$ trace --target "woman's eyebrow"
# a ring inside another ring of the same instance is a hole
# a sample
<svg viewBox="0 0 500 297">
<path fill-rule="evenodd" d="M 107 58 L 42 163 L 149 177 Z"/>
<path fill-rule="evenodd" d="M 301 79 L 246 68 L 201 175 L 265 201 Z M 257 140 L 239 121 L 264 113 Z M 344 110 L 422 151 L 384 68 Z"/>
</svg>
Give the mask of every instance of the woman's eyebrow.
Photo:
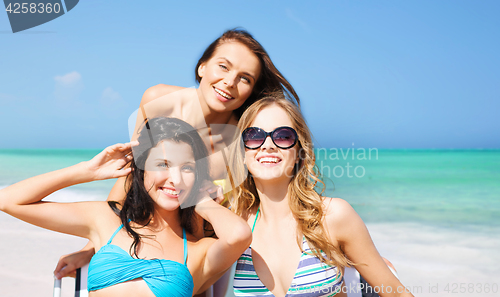
<svg viewBox="0 0 500 297">
<path fill-rule="evenodd" d="M 155 158 L 157 159 L 153 159 L 153 161 L 160 161 L 168 163 L 172 163 L 173 162 L 169 160 L 164 158 Z M 196 161 L 188 160 L 188 161 L 181 163 L 184 164 L 196 164 Z"/>
<path fill-rule="evenodd" d="M 157 158 L 153 160 L 155 161 L 159 161 L 168 162 L 166 163 L 171 162 L 167 159 L 163 158 Z"/>
<path fill-rule="evenodd" d="M 228 65 L 231 66 L 233 65 L 228 59 L 224 57 L 221 57 L 219 58 L 225 60 Z M 243 72 L 243 74 L 249 76 L 255 81 L 255 77 L 251 74 L 247 72 Z"/>
</svg>

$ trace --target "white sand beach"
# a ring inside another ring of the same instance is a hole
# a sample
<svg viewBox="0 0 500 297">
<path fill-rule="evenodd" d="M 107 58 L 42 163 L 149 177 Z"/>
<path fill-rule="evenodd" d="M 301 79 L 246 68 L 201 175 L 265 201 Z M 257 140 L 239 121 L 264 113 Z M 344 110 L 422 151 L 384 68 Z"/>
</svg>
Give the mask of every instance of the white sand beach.
<svg viewBox="0 0 500 297">
<path fill-rule="evenodd" d="M 369 224 L 368 228 L 380 254 L 389 259 L 397 269 L 401 281 L 416 296 L 435 297 L 454 296 L 500 296 L 500 241 L 498 228 L 489 228 L 481 227 L 481 231 L 453 229 L 433 227 L 412 223 L 385 223 L 383 224 Z"/>
<path fill-rule="evenodd" d="M 52 296 L 53 285 L 54 281 L 53 276 L 53 271 L 58 260 L 61 255 L 76 251 L 84 246 L 87 241 L 84 239 L 50 231 L 33 226 L 23 222 L 4 213 L 0 212 L 0 236 L 1 240 L 0 249 L 0 296 L 5 297 L 36 296 Z M 69 297 L 74 295 L 74 279 L 70 278 L 64 278 L 62 285 L 62 296 Z"/>
<path fill-rule="evenodd" d="M 465 284 L 466 289 L 472 283 L 477 291 L 478 285 L 499 284 L 500 274 L 500 256 L 497 251 L 500 247 L 500 239 L 458 230 L 455 232 L 413 224 L 385 224 L 368 224 L 373 239 L 381 255 L 391 260 L 396 267 L 401 280 L 416 296 L 432 297 L 443 296 L 498 296 L 498 292 L 476 294 L 460 293 L 460 284 Z M 34 296 L 51 296 L 53 287 L 53 270 L 60 256 L 77 250 L 85 244 L 86 240 L 45 230 L 25 223 L 0 212 L 0 236 L 2 240 L 0 247 L 1 262 L 0 271 L 0 296 L 5 297 Z M 74 279 L 64 278 L 62 288 L 62 296 L 74 296 Z M 448 283 L 449 292 L 444 291 Z M 456 293 L 451 292 L 456 285 Z"/>
</svg>

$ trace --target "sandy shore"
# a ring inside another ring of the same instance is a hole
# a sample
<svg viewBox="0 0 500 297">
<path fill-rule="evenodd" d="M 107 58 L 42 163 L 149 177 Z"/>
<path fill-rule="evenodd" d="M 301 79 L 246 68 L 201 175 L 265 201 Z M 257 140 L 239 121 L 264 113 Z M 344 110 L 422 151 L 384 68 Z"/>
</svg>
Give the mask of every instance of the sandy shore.
<svg viewBox="0 0 500 297">
<path fill-rule="evenodd" d="M 401 281 L 417 296 L 433 297 L 450 296 L 499 296 L 500 293 L 484 293 L 484 285 L 500 284 L 500 238 L 462 231 L 427 227 L 416 224 L 387 224 L 369 224 L 368 228 L 381 255 L 389 259 L 397 268 Z M 60 256 L 77 250 L 84 246 L 86 240 L 71 236 L 57 233 L 32 226 L 0 212 L 0 236 L 2 240 L 0 246 L 0 296 L 5 297 L 34 296 L 51 296 L 53 287 L 53 271 Z M 63 281 L 63 296 L 74 296 L 74 280 L 66 277 Z M 473 288 L 473 293 L 460 293 L 461 283 L 468 289 Z M 483 289 L 483 293 L 477 293 L 481 285 Z M 495 234 L 499 230 L 490 230 Z M 448 284 L 448 293 L 445 289 Z"/>
<path fill-rule="evenodd" d="M 61 255 L 76 251 L 85 245 L 86 240 L 72 236 L 61 234 L 36 227 L 23 222 L 4 213 L 0 212 L 0 236 L 1 240 L 0 249 L 0 296 L 4 297 L 37 296 L 52 296 L 53 284 L 53 271 L 58 260 Z M 70 278 L 64 278 L 62 286 L 62 296 L 69 297 L 74 295 L 74 279 Z"/>
<path fill-rule="evenodd" d="M 432 227 L 413 223 L 385 223 L 383 224 L 368 224 L 368 228 L 380 254 L 389 259 L 397 269 L 401 281 L 416 296 L 427 297 L 464 296 L 500 296 L 500 240 L 498 227 L 481 227 L 479 231 Z M 496 287 L 496 293 L 491 291 Z"/>
</svg>

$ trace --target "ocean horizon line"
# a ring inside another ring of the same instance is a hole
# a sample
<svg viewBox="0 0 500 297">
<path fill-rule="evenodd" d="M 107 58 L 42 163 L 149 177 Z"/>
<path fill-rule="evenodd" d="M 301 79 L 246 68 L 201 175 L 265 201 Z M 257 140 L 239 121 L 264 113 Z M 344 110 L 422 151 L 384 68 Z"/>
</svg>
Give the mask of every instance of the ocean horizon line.
<svg viewBox="0 0 500 297">
<path fill-rule="evenodd" d="M 435 151 L 496 151 L 500 151 L 500 148 L 389 148 L 367 147 L 358 147 L 353 146 L 349 147 L 314 147 L 315 150 L 332 150 L 339 149 L 337 150 L 356 149 L 375 149 L 381 151 L 406 151 L 410 152 Z M 0 148 L 0 152 L 38 151 L 101 151 L 107 147 L 97 148 L 34 148 Z"/>
</svg>

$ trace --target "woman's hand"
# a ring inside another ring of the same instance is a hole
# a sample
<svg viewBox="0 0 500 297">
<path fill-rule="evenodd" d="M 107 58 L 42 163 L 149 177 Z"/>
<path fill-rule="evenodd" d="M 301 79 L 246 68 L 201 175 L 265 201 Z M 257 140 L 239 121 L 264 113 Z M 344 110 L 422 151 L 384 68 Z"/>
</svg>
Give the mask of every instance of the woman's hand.
<svg viewBox="0 0 500 297">
<path fill-rule="evenodd" d="M 203 267 L 203 286 L 200 288 L 204 289 L 211 284 L 212 279 L 214 275 L 218 275 L 226 270 L 234 263 L 250 244 L 252 239 L 252 234 L 249 226 L 244 220 L 226 208 L 220 205 L 218 201 L 224 200 L 222 187 L 212 185 L 207 188 L 202 186 L 204 196 L 199 201 L 195 208 L 196 213 L 212 225 L 218 239 L 209 247 L 206 253 L 205 260 Z M 217 193 L 217 198 L 213 199 L 210 193 Z"/>
<path fill-rule="evenodd" d="M 86 168 L 91 175 L 93 180 L 101 180 L 121 177 L 130 174 L 132 168 L 124 168 L 132 159 L 132 146 L 137 145 L 138 141 L 134 141 L 123 144 L 116 144 L 108 147 L 89 161 L 84 162 Z"/>
<path fill-rule="evenodd" d="M 94 254 L 94 249 L 93 245 L 90 241 L 83 249 L 77 252 L 61 256 L 54 271 L 54 276 L 58 279 L 65 277 L 76 277 L 76 269 L 80 268 L 89 263 L 91 259 Z"/>
<path fill-rule="evenodd" d="M 102 213 L 109 211 L 109 207 L 101 202 L 71 203 L 57 203 L 41 201 L 46 197 L 56 191 L 74 185 L 91 181 L 124 176 L 130 173 L 131 168 L 123 169 L 126 164 L 132 159 L 131 148 L 134 143 L 112 145 L 89 161 L 40 175 L 24 180 L 0 190 L 0 210 L 31 224 L 54 231 L 78 236 L 90 239 L 98 227 L 95 222 L 100 219 Z"/>
<path fill-rule="evenodd" d="M 224 199 L 222 186 L 218 186 L 213 183 L 213 182 L 206 180 L 201 184 L 199 200 L 198 204 L 204 201 L 209 200 L 215 200 L 219 205 Z"/>
</svg>

